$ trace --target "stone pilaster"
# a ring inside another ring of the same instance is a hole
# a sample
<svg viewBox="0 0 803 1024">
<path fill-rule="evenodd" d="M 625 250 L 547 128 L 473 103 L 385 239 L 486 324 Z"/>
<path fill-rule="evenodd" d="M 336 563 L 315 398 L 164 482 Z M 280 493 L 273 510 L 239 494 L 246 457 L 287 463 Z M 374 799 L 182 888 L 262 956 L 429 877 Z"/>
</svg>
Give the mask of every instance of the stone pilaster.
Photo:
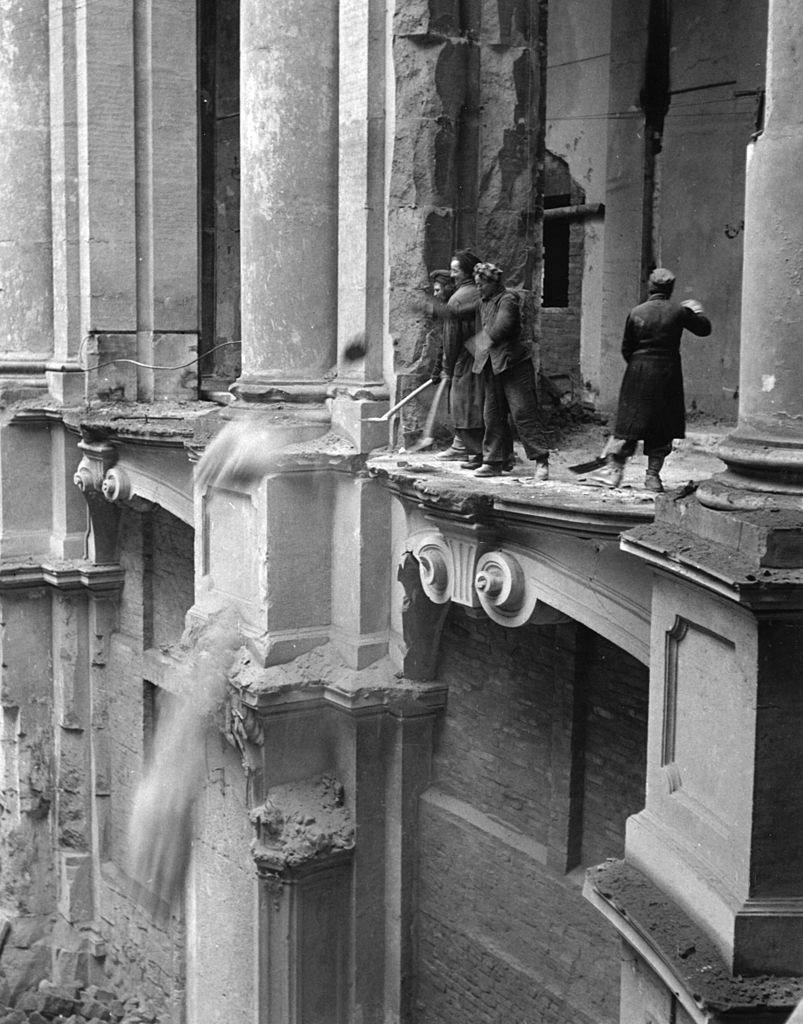
<svg viewBox="0 0 803 1024">
<path fill-rule="evenodd" d="M 264 804 L 250 812 L 256 831 L 253 851 L 261 883 L 259 909 L 260 1009 L 267 1019 L 285 1024 L 299 1024 L 316 1019 L 346 1020 L 350 991 L 346 980 L 350 946 L 349 909 L 354 828 L 344 804 L 342 787 L 331 775 L 324 776 L 271 789 Z"/>
<path fill-rule="evenodd" d="M 339 380 L 351 384 L 382 383 L 386 328 L 385 301 L 385 169 L 386 97 L 388 58 L 386 23 L 386 5 L 376 0 L 349 0 L 339 5 L 339 47 L 349 59 L 340 61 L 338 92 L 339 107 L 338 254 L 338 304 L 337 319 Z M 352 340 L 363 337 L 366 345 L 365 358 L 355 361 L 344 360 L 344 350 Z"/>
<path fill-rule="evenodd" d="M 120 0 L 97 7 L 69 1 L 65 4 L 50 2 L 50 26 L 54 319 L 55 342 L 53 359 L 46 368 L 50 394 L 67 404 L 83 399 L 86 383 L 81 367 L 82 348 L 88 338 L 96 340 L 98 351 L 88 362 L 103 361 L 110 353 L 136 357 L 136 304 L 134 73 L 133 22 L 130 5 Z M 110 371 L 108 393 L 123 398 L 121 384 Z"/>
<path fill-rule="evenodd" d="M 198 346 L 198 184 L 196 3 L 192 0 L 157 0 L 145 6 L 134 5 L 136 145 L 137 360 L 159 366 L 185 366 L 175 371 L 137 368 L 137 397 L 144 402 L 174 397 L 189 400 L 196 398 L 197 366 L 191 363 Z"/>
<path fill-rule="evenodd" d="M 49 160 L 48 87 L 48 0 L 17 0 L 4 6 L 0 21 L 0 31 L 5 42 L 0 53 L 0 79 L 3 83 L 0 105 L 1 138 L 0 157 L 0 318 L 4 327 L 0 350 L 0 378 L 9 377 L 10 400 L 15 400 L 14 388 L 43 386 L 42 374 L 53 347 Z"/>
<path fill-rule="evenodd" d="M 742 293 L 739 416 L 737 430 L 721 444 L 717 453 L 728 464 L 728 471 L 702 487 L 699 498 L 711 508 L 771 509 L 781 507 L 803 512 L 803 362 L 800 358 L 800 341 L 803 328 L 803 224 L 799 215 L 803 204 L 803 181 L 799 171 L 803 157 L 803 116 L 799 102 L 799 84 L 803 66 L 803 33 L 799 5 L 793 0 L 775 0 L 770 4 L 765 119 L 764 129 L 749 146 L 746 181 L 744 259 Z"/>
<path fill-rule="evenodd" d="M 338 171 L 337 49 L 338 43 L 338 8 L 325 0 L 291 0 L 278 6 L 263 0 L 244 0 L 241 7 L 241 144 L 242 166 L 241 223 L 242 304 L 242 376 L 235 389 L 240 397 L 259 401 L 273 398 L 322 401 L 326 394 L 325 374 L 335 363 L 337 321 Z"/>
</svg>

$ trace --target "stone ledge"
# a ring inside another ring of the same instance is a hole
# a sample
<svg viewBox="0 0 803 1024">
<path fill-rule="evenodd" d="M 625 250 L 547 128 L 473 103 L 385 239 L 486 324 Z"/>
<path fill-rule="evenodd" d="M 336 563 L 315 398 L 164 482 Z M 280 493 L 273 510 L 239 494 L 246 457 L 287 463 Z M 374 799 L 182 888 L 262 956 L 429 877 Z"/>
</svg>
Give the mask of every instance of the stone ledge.
<svg viewBox="0 0 803 1024">
<path fill-rule="evenodd" d="M 803 996 L 803 978 L 760 975 L 749 977 L 733 975 L 714 946 L 695 923 L 688 917 L 654 884 L 626 861 L 612 860 L 588 870 L 584 894 L 614 925 L 628 944 L 641 940 L 642 948 L 636 950 L 644 955 L 651 968 L 670 985 L 695 1020 L 725 1019 L 760 1010 L 769 1017 L 784 1020 Z"/>
<path fill-rule="evenodd" d="M 84 589 L 97 593 L 117 593 L 122 586 L 125 574 L 121 566 L 114 564 L 96 565 L 88 560 L 79 562 L 35 563 L 8 563 L 0 565 L 0 592 L 29 589 L 46 585 L 62 591 L 75 591 Z"/>
<path fill-rule="evenodd" d="M 610 490 L 568 480 L 557 479 L 538 484 L 532 482 L 532 470 L 522 466 L 520 476 L 515 473 L 496 478 L 477 480 L 472 474 L 421 456 L 378 454 L 368 458 L 368 471 L 384 482 L 395 494 L 442 514 L 449 514 L 465 521 L 498 517 L 564 530 L 615 536 L 624 530 L 654 519 L 655 497 L 648 492 L 625 489 Z"/>
<path fill-rule="evenodd" d="M 803 609 L 803 569 L 761 567 L 757 560 L 738 550 L 661 521 L 633 529 L 622 537 L 620 546 L 622 550 L 674 575 L 679 575 L 725 597 L 755 608 L 775 606 L 781 603 L 788 612 Z"/>
</svg>

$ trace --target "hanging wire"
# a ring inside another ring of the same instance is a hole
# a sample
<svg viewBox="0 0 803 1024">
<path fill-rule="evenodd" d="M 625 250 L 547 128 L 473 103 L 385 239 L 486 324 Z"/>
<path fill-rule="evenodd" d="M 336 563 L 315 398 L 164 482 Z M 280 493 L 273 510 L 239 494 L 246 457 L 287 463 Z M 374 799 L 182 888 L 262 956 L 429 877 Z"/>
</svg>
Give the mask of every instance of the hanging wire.
<svg viewBox="0 0 803 1024">
<path fill-rule="evenodd" d="M 221 343 L 183 363 L 174 365 L 160 365 L 143 362 L 125 357 L 114 358 L 97 364 L 93 366 L 80 365 L 76 367 L 65 367 L 62 372 L 78 372 L 89 373 L 108 366 L 124 363 L 148 369 L 163 371 L 170 371 L 182 369 L 197 363 L 202 359 L 222 348 L 237 345 L 241 345 L 241 341 L 229 341 Z M 78 352 L 78 363 L 83 365 L 83 355 L 90 336 L 86 335 L 81 341 Z"/>
</svg>

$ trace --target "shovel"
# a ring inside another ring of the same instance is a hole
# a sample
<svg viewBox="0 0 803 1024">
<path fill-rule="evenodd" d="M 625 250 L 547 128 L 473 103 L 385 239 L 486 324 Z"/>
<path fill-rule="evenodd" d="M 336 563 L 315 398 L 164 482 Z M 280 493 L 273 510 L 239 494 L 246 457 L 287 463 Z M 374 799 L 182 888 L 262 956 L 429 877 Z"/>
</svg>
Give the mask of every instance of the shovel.
<svg viewBox="0 0 803 1024">
<path fill-rule="evenodd" d="M 411 453 L 420 451 L 431 446 L 434 440 L 433 433 L 434 422 L 441 399 L 448 382 L 446 378 L 442 378 L 438 386 L 437 390 L 432 402 L 427 418 L 424 431 L 424 436 L 418 441 L 413 444 L 408 450 Z"/>
<path fill-rule="evenodd" d="M 569 471 L 575 474 L 582 474 L 590 472 L 604 466 L 606 462 L 606 456 L 600 456 L 589 461 L 577 464 L 567 467 Z"/>
<path fill-rule="evenodd" d="M 382 416 L 365 418 L 367 422 L 385 422 L 407 403 L 427 388 L 432 384 L 432 380 L 427 380 L 422 384 L 408 394 L 393 406 Z"/>
</svg>

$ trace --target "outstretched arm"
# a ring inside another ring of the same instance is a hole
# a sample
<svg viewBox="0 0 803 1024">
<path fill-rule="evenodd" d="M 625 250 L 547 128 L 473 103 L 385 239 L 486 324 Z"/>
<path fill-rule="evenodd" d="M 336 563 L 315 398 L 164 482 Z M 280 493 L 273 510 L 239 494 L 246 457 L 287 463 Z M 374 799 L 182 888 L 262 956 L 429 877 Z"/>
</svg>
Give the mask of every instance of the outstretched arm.
<svg viewBox="0 0 803 1024">
<path fill-rule="evenodd" d="M 681 305 L 684 311 L 684 320 L 683 324 L 685 329 L 698 336 L 705 337 L 710 335 L 712 331 L 712 326 L 710 321 L 704 312 L 701 304 L 697 300 L 689 299 L 682 302 Z"/>
</svg>

